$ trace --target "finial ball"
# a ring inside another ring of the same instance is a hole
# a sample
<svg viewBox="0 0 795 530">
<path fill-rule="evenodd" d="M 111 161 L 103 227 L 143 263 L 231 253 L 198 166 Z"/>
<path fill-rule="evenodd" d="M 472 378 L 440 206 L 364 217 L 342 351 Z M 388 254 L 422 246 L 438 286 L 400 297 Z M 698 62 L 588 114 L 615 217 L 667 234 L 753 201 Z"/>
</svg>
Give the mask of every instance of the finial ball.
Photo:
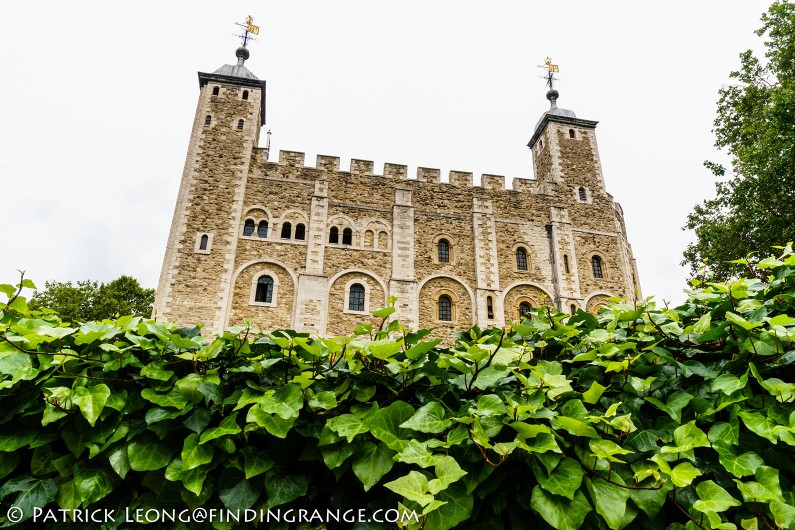
<svg viewBox="0 0 795 530">
<path fill-rule="evenodd" d="M 559 95 L 558 91 L 554 89 L 547 91 L 546 98 L 550 101 L 554 101 L 558 99 Z"/>
<path fill-rule="evenodd" d="M 241 59 L 246 60 L 249 58 L 250 54 L 248 50 L 244 47 L 240 47 L 236 50 L 235 54 L 237 58 Z"/>
</svg>

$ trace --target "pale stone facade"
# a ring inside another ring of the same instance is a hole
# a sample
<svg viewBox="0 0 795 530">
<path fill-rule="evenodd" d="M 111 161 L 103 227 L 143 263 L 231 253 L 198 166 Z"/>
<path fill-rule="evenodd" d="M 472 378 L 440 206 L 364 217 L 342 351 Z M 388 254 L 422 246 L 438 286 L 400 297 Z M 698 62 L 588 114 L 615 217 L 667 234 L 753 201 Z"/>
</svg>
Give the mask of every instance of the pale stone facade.
<svg viewBox="0 0 795 530">
<path fill-rule="evenodd" d="M 238 50 L 238 67 L 225 66 L 212 74 L 200 73 L 200 96 L 155 303 L 154 316 L 187 324 L 201 323 L 209 334 L 251 318 L 255 326 L 266 329 L 289 328 L 317 335 L 347 334 L 364 321 L 378 326 L 381 320 L 369 314 L 396 296 L 396 317 L 412 328 L 435 328 L 437 336 L 472 326 L 503 326 L 527 308 L 547 304 L 567 312 L 580 308 L 594 312 L 609 296 L 640 297 L 640 286 L 620 207 L 605 190 L 595 135 L 596 122 L 581 119 L 555 106 L 557 92 L 548 93 L 553 108 L 540 118 L 530 142 L 536 179 L 515 179 L 507 190 L 502 176 L 482 175 L 478 186 L 471 173 L 451 171 L 447 182 L 441 182 L 439 169 L 418 168 L 416 178 L 408 178 L 406 166 L 387 163 L 378 175 L 370 161 L 351 159 L 349 171 L 341 171 L 339 157 L 318 156 L 314 166 L 307 165 L 301 152 L 280 151 L 277 162 L 269 161 L 268 149 L 257 147 L 264 118 L 265 85 L 242 66 L 249 53 Z"/>
</svg>

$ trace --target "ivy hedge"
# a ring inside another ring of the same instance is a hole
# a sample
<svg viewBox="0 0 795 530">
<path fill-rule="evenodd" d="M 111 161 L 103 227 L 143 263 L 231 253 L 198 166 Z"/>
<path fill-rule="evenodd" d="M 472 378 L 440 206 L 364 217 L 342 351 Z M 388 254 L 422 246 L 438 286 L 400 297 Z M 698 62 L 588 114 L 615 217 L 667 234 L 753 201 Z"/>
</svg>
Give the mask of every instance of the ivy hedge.
<svg viewBox="0 0 795 530">
<path fill-rule="evenodd" d="M 209 342 L 195 328 L 181 328 L 133 316 L 69 326 L 52 313 L 29 310 L 20 290 L 33 284 L 1 285 L 0 342 L 0 520 L 5 527 L 58 528 L 100 509 L 114 515 L 101 521 L 104 528 L 137 528 L 153 522 L 144 514 L 203 509 L 228 516 L 153 524 L 175 528 L 284 528 L 565 529 L 758 529 L 795 527 L 795 386 L 792 381 L 795 356 L 795 254 L 789 245 L 780 256 L 749 266 L 749 277 L 728 283 L 703 283 L 677 308 L 658 307 L 653 301 L 615 303 L 595 316 L 582 312 L 569 316 L 543 308 L 505 329 L 469 329 L 447 346 L 390 318 L 392 306 L 374 313 L 384 319 L 380 330 L 362 324 L 349 337 L 313 338 L 290 331 L 263 332 L 248 325 L 234 327 Z M 310 516 L 303 521 L 238 522 L 228 514 L 292 511 Z M 394 523 L 328 519 L 346 510 L 399 515 Z"/>
</svg>

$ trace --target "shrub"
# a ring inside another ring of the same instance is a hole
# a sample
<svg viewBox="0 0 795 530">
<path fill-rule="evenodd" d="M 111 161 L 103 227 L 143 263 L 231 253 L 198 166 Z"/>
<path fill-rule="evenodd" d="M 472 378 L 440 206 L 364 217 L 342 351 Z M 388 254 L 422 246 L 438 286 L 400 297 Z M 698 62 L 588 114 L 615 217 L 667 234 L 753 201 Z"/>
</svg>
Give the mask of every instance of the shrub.
<svg viewBox="0 0 795 530">
<path fill-rule="evenodd" d="M 262 528 L 546 528 L 787 528 L 795 526 L 795 412 L 792 373 L 795 356 L 795 256 L 788 246 L 779 259 L 768 258 L 755 266 L 758 277 L 701 286 L 680 308 L 660 308 L 650 301 L 613 304 L 597 316 L 579 312 L 571 317 L 542 307 L 529 319 L 503 330 L 473 328 L 459 335 L 451 348 L 390 320 L 391 306 L 374 313 L 385 320 L 380 330 L 360 325 L 350 337 L 313 338 L 290 331 L 261 332 L 248 325 L 231 328 L 209 342 L 198 331 L 130 316 L 69 327 L 53 315 L 29 311 L 16 286 L 0 285 L 9 300 L 0 316 L 0 516 L 31 525 L 57 527 L 54 510 L 105 509 L 116 515 L 104 521 L 107 528 L 136 527 L 143 511 L 218 510 L 214 519 L 168 522 L 171 528 L 252 526 L 228 515 L 306 509 L 309 523 L 262 522 Z M 395 523 L 332 521 L 328 514 L 361 509 L 369 516 L 403 518 Z"/>
</svg>

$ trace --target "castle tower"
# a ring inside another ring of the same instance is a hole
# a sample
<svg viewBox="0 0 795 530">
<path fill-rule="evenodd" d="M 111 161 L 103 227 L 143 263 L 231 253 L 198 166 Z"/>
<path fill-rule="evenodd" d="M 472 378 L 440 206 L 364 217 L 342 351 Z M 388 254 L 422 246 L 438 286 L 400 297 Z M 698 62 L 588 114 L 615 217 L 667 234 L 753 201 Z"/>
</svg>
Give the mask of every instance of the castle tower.
<svg viewBox="0 0 795 530">
<path fill-rule="evenodd" d="M 572 311 L 580 308 L 591 311 L 603 303 L 610 292 L 634 293 L 640 297 L 640 288 L 635 264 L 627 238 L 621 207 L 606 190 L 595 133 L 597 122 L 578 118 L 574 112 L 557 106 L 559 94 L 549 81 L 550 88 L 546 96 L 551 108 L 540 117 L 528 145 L 532 152 L 538 192 L 555 197 L 550 206 L 549 223 L 546 227 L 549 241 L 556 305 L 563 311 Z"/>
<path fill-rule="evenodd" d="M 238 233 L 249 167 L 265 120 L 265 81 L 260 80 L 244 66 L 249 54 L 246 44 L 253 27 L 249 18 L 242 46 L 236 50 L 237 64 L 223 66 L 212 73 L 198 72 L 200 92 L 186 159 L 158 286 L 153 316 L 186 324 L 201 323 L 216 330 L 224 328 Z"/>
</svg>

